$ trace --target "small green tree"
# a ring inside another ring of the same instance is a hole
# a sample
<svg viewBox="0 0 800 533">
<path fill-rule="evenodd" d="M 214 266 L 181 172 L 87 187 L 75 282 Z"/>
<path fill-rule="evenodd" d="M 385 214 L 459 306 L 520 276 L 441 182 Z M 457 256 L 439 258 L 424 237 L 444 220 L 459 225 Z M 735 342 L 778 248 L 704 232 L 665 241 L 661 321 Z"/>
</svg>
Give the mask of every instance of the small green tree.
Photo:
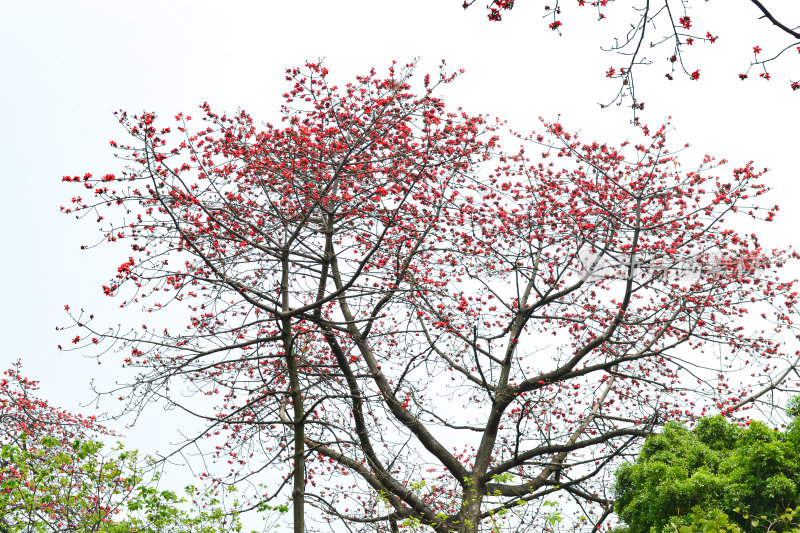
<svg viewBox="0 0 800 533">
<path fill-rule="evenodd" d="M 796 400 L 790 404 L 789 414 L 796 417 L 786 432 L 774 431 L 762 423 L 754 422 L 743 428 L 728 422 L 721 416 L 702 419 L 693 431 L 680 424 L 670 422 L 663 432 L 648 439 L 635 463 L 623 465 L 616 474 L 616 512 L 627 525 L 628 533 L 652 533 L 664 531 L 761 531 L 765 527 L 770 531 L 786 531 L 796 527 L 795 511 L 800 505 L 800 424 L 796 415 L 800 404 Z"/>
<path fill-rule="evenodd" d="M 0 472 L 0 533 L 60 532 L 81 533 L 121 533 L 125 532 L 152 533 L 170 532 L 213 533 L 242 530 L 237 515 L 226 513 L 218 500 L 199 493 L 191 486 L 185 489 L 195 508 L 186 508 L 187 500 L 168 490 L 160 490 L 154 486 L 158 476 L 146 476 L 147 461 L 141 461 L 135 451 L 124 451 L 120 445 L 109 454 L 102 455 L 103 444 L 95 441 L 75 441 L 66 447 L 50 436 L 35 443 L 23 437 L 21 445 L 4 445 L 0 454 L 3 466 Z"/>
<path fill-rule="evenodd" d="M 159 474 L 154 472 L 152 459 L 141 459 L 135 451 L 127 451 L 120 445 L 107 452 L 103 452 L 103 444 L 91 437 L 111 433 L 94 420 L 53 408 L 45 401 L 33 396 L 37 383 L 22 376 L 17 367 L 6 371 L 0 381 L 0 533 L 43 533 L 47 532 L 94 533 L 174 533 L 218 533 L 242 530 L 236 512 L 226 512 L 220 501 L 191 487 L 186 488 L 187 498 L 182 498 L 171 491 L 157 489 Z"/>
</svg>

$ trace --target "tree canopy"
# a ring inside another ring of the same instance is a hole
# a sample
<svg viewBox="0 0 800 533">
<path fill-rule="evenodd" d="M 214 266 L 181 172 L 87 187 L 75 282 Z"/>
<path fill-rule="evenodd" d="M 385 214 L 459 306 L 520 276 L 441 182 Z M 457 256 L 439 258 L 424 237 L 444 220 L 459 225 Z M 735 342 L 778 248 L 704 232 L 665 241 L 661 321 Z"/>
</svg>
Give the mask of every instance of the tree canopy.
<svg viewBox="0 0 800 533">
<path fill-rule="evenodd" d="M 204 419 L 207 427 L 190 441 L 200 446 L 207 437 L 224 470 L 205 473 L 224 486 L 277 474 L 282 482 L 252 490 L 247 504 L 256 507 L 291 492 L 295 532 L 308 529 L 306 508 L 315 507 L 325 520 L 374 531 L 396 531 L 402 526 L 445 532 L 474 532 L 504 526 L 537 529 L 538 511 L 552 493 L 573 499 L 588 527 L 600 527 L 612 512 L 611 467 L 664 422 L 762 405 L 790 375 L 800 356 L 786 341 L 794 341 L 795 282 L 781 274 L 794 252 L 762 249 L 756 232 L 737 232 L 735 220 L 770 222 L 779 208 L 759 204 L 765 174 L 751 163 L 726 170 L 726 162 L 707 155 L 691 165 L 668 143 L 669 125 L 638 130 L 636 141 L 619 145 L 584 140 L 558 123 L 543 123 L 537 132 L 517 133 L 483 115 L 448 109 L 438 92 L 456 77 L 444 69 L 412 87 L 413 65 L 392 65 L 384 77 L 373 70 L 340 87 L 321 63 L 289 70 L 281 124 L 257 127 L 248 113 L 218 114 L 204 103 L 200 123 L 182 112 L 165 125 L 152 113 L 117 115 L 129 137 L 111 143 L 130 166 L 123 174 L 68 176 L 63 180 L 78 189 L 63 212 L 97 220 L 104 244 L 122 249 L 122 262 L 102 290 L 123 305 L 142 308 L 142 326 L 106 329 L 89 313 L 73 312 L 73 345 L 119 354 L 120 363 L 140 372 L 117 390 L 134 412 L 152 401 L 166 401 Z M 163 310 L 180 309 L 181 323 Z M 710 366 L 705 350 L 720 355 Z"/>
<path fill-rule="evenodd" d="M 624 464 L 616 473 L 616 512 L 627 525 L 629 533 L 645 533 L 671 531 L 674 526 L 691 525 L 700 517 L 704 518 L 722 512 L 744 531 L 782 531 L 797 526 L 797 522 L 780 518 L 785 512 L 800 508 L 800 428 L 796 417 L 787 432 L 778 432 L 759 422 L 752 422 L 745 428 L 717 416 L 700 420 L 695 429 L 689 430 L 683 425 L 675 422 L 668 423 L 663 432 L 647 439 L 635 463 Z"/>
</svg>

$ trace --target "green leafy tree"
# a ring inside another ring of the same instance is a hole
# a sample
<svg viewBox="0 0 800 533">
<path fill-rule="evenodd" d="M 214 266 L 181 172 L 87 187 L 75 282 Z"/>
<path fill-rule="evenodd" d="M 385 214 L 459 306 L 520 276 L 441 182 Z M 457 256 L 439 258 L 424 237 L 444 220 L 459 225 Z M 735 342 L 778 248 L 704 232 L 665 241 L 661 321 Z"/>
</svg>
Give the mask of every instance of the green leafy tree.
<svg viewBox="0 0 800 533">
<path fill-rule="evenodd" d="M 662 433 L 648 439 L 635 463 L 623 465 L 616 474 L 616 512 L 627 525 L 628 533 L 642 533 L 677 530 L 686 533 L 694 531 L 762 531 L 786 531 L 796 526 L 795 510 L 800 506 L 800 424 L 797 417 L 799 404 L 797 400 L 790 404 L 789 414 L 796 416 L 786 432 L 778 432 L 759 422 L 752 422 L 745 429 L 729 422 L 721 416 L 702 419 L 693 431 L 677 423 L 669 423 Z"/>
</svg>

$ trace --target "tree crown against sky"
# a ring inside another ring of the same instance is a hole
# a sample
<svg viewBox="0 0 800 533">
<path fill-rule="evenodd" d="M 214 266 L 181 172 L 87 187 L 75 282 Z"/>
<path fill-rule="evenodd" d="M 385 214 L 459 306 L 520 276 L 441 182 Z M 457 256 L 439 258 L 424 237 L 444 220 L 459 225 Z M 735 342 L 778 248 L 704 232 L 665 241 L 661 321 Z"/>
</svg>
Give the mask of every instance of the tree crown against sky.
<svg viewBox="0 0 800 533">
<path fill-rule="evenodd" d="M 619 90 L 608 104 L 630 102 L 636 122 L 636 112 L 644 109 L 644 100 L 637 94 L 634 75 L 642 66 L 654 64 L 666 69 L 665 78 L 671 82 L 677 76 L 685 76 L 694 81 L 701 80 L 703 67 L 694 63 L 691 52 L 695 47 L 715 44 L 719 38 L 732 38 L 727 35 L 720 36 L 714 32 L 715 14 L 721 15 L 720 10 L 742 10 L 741 17 L 753 17 L 753 25 L 772 25 L 773 31 L 784 38 L 780 45 L 763 48 L 757 41 L 752 44 L 753 55 L 750 59 L 743 58 L 743 70 L 731 74 L 731 79 L 745 80 L 752 76 L 768 81 L 773 77 L 768 67 L 778 59 L 794 56 L 794 61 L 785 61 L 783 65 L 795 66 L 794 76 L 790 72 L 787 86 L 794 91 L 800 89 L 800 73 L 797 68 L 800 51 L 800 20 L 790 20 L 796 13 L 785 14 L 788 5 L 778 2 L 765 2 L 750 0 L 752 10 L 747 10 L 745 5 L 730 6 L 723 2 L 715 2 L 713 8 L 704 10 L 699 20 L 695 14 L 703 5 L 697 0 L 644 0 L 628 1 L 610 0 L 566 2 L 555 0 L 542 3 L 545 24 L 551 30 L 560 34 L 569 18 L 585 14 L 580 12 L 592 11 L 599 23 L 608 24 L 607 18 L 620 18 L 629 23 L 629 27 L 617 34 L 612 29 L 608 39 L 601 44 L 606 51 L 618 53 L 606 72 L 606 77 L 620 79 Z M 489 21 L 499 22 L 515 5 L 515 0 L 492 0 L 487 7 Z M 472 7 L 477 0 L 465 0 L 462 5 L 466 9 Z"/>
<path fill-rule="evenodd" d="M 448 110 L 437 91 L 455 77 L 446 73 L 425 77 L 418 97 L 410 86 L 413 65 L 393 65 L 385 78 L 371 71 L 339 89 L 322 64 L 290 70 L 282 125 L 257 128 L 249 114 L 217 115 L 205 104 L 199 130 L 190 116 L 178 114 L 172 126 L 158 125 L 154 113 L 118 116 L 133 140 L 111 142 L 131 166 L 123 175 L 64 177 L 81 190 L 62 211 L 98 220 L 106 243 L 128 251 L 104 293 L 149 315 L 142 327 L 105 330 L 91 316 L 75 312 L 73 344 L 116 350 L 124 365 L 140 370 L 134 382 L 121 385 L 128 410 L 139 410 L 150 401 L 167 401 L 205 420 L 208 428 L 191 443 L 217 438 L 214 456 L 229 463 L 225 470 L 207 474 L 221 483 L 250 482 L 253 508 L 292 493 L 296 530 L 303 530 L 304 505 L 316 506 L 328 519 L 378 531 L 420 526 L 440 531 L 476 531 L 502 527 L 505 521 L 537 528 L 534 517 L 551 494 L 574 499 L 588 528 L 602 525 L 613 510 L 609 468 L 663 422 L 767 404 L 798 362 L 792 318 L 798 292 L 779 272 L 794 253 L 762 250 L 756 233 L 741 234 L 732 227 L 735 219 L 772 221 L 778 208 L 757 205 L 767 188 L 753 163 L 729 170 L 709 155 L 689 170 L 667 143 L 668 126 L 641 129 L 642 141 L 617 146 L 581 140 L 558 123 L 543 123 L 541 133 L 515 134 L 484 116 Z M 167 307 L 186 311 L 186 324 L 157 323 Z M 257 476 L 278 470 L 282 482 L 258 485 Z M 501 141 L 521 146 L 504 152 Z"/>
</svg>

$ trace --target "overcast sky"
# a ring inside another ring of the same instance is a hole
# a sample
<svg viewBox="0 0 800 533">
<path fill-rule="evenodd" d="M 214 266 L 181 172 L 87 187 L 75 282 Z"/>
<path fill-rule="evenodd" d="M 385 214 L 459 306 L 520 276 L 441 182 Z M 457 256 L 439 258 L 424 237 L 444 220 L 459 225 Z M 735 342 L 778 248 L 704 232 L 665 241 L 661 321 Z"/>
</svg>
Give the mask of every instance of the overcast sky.
<svg viewBox="0 0 800 533">
<path fill-rule="evenodd" d="M 68 322 L 63 305 L 86 309 L 111 324 L 123 321 L 114 302 L 103 297 L 100 286 L 113 276 L 127 253 L 122 247 L 80 251 L 79 247 L 99 238 L 94 225 L 59 213 L 75 191 L 60 180 L 65 174 L 120 172 L 108 142 L 124 133 L 111 114 L 116 109 L 149 110 L 168 118 L 181 111 L 191 114 L 206 100 L 219 112 L 246 108 L 258 122 L 275 121 L 285 89 L 284 69 L 324 57 L 333 78 L 344 83 L 373 66 L 382 71 L 394 59 L 402 63 L 421 57 L 422 70 L 433 70 L 440 59 L 467 72 L 443 94 L 449 105 L 500 116 L 521 132 L 539 127 L 538 118 L 560 119 L 568 130 L 581 130 L 583 138 L 615 143 L 635 136 L 629 108 L 600 109 L 599 103 L 611 99 L 618 85 L 602 75 L 610 67 L 625 64 L 599 47 L 611 42 L 608 29 L 625 27 L 629 11 L 625 1 L 609 12 L 609 21 L 597 25 L 591 13 L 565 1 L 563 36 L 548 30 L 541 1 L 520 0 L 502 23 L 487 23 L 481 0 L 466 13 L 458 0 L 352 1 L 118 1 L 0 1 L 1 139 L 3 194 L 0 249 L 2 368 L 22 357 L 26 374 L 42 381 L 42 396 L 73 411 L 92 413 L 90 379 L 102 386 L 112 385 L 120 364 L 108 358 L 101 366 L 77 353 L 60 353 L 57 344 L 69 344 L 69 336 L 54 329 Z M 697 26 L 711 29 L 720 39 L 714 46 L 698 45 L 687 64 L 702 71 L 700 80 L 665 81 L 667 49 L 648 52 L 656 65 L 640 72 L 638 91 L 646 105 L 642 121 L 656 126 L 671 115 L 674 147 L 689 141 L 696 150 L 686 155 L 684 168 L 706 153 L 730 159 L 732 167 L 754 159 L 757 168 L 768 167 L 774 192 L 764 201 L 784 207 L 774 224 L 760 229 L 772 246 L 797 245 L 800 214 L 795 205 L 800 191 L 800 92 L 788 90 L 788 79 L 800 79 L 800 58 L 795 52 L 771 68 L 773 80 L 738 80 L 736 75 L 746 69 L 755 44 L 771 53 L 789 42 L 756 17 L 757 12 L 748 0 L 713 0 L 691 15 Z M 154 408 L 130 431 L 132 445 L 150 452 L 168 449 L 177 421 Z M 793 22 L 800 21 L 800 7 L 784 15 Z M 113 403 L 101 403 L 100 410 L 114 410 Z"/>
</svg>

